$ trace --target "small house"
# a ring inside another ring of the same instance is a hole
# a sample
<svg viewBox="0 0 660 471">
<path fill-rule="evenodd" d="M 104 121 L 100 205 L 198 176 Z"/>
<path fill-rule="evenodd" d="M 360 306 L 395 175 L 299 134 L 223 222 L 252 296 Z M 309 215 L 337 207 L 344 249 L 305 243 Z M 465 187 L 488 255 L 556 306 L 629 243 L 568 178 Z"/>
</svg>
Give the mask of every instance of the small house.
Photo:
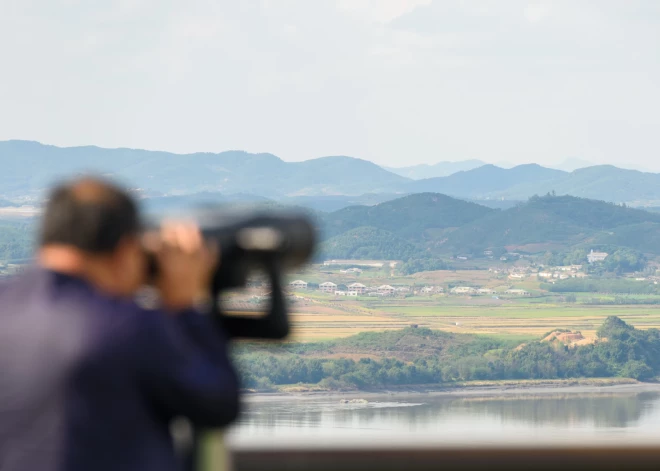
<svg viewBox="0 0 660 471">
<path fill-rule="evenodd" d="M 365 293 L 367 288 L 364 284 L 358 283 L 353 283 L 349 285 L 348 286 L 349 291 L 354 291 L 358 293 L 359 294 L 363 294 Z"/>
<path fill-rule="evenodd" d="M 335 283 L 329 282 L 324 282 L 319 285 L 319 289 L 323 292 L 332 293 L 337 290 L 337 286 Z"/>
<path fill-rule="evenodd" d="M 308 287 L 308 283 L 302 280 L 296 280 L 288 284 L 291 289 L 298 290 L 306 290 Z"/>
<path fill-rule="evenodd" d="M 508 295 L 519 296 L 524 297 L 532 295 L 528 292 L 528 291 L 520 289 L 510 289 L 506 291 L 507 296 Z"/>
<path fill-rule="evenodd" d="M 469 287 L 456 287 L 451 290 L 452 295 L 453 294 L 462 295 L 473 295 L 477 294 L 477 290 L 475 288 Z"/>
<path fill-rule="evenodd" d="M 385 296 L 389 296 L 394 294 L 396 290 L 395 289 L 395 288 L 389 285 L 382 285 L 377 288 L 377 291 L 379 295 Z"/>
</svg>

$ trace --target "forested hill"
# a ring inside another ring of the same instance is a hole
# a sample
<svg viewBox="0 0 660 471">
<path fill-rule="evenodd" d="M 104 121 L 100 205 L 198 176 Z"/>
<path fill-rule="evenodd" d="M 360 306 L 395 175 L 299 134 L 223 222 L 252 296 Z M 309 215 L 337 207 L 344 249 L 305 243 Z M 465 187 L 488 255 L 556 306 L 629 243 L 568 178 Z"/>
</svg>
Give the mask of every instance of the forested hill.
<svg viewBox="0 0 660 471">
<path fill-rule="evenodd" d="M 452 198 L 445 195 L 432 193 L 420 193 L 385 202 L 374 206 L 358 206 L 348 207 L 329 214 L 323 217 L 324 226 L 323 230 L 327 237 L 331 237 L 361 226 L 369 226 L 385 230 L 405 239 L 419 240 L 425 237 L 429 231 L 457 228 L 497 211 L 477 204 Z"/>
<path fill-rule="evenodd" d="M 409 196 L 370 207 L 359 206 L 321 215 L 322 232 L 327 240 L 322 252 L 333 258 L 395 258 L 407 261 L 412 259 L 439 258 L 458 254 L 482 256 L 485 250 L 507 248 L 534 254 L 551 250 L 603 245 L 632 249 L 651 254 L 660 254 L 660 214 L 605 202 L 567 196 L 537 196 L 510 209 L 496 210 L 437 194 L 425 193 Z M 399 252 L 409 258 L 393 257 Z M 384 247 L 380 253 L 377 247 Z"/>
<path fill-rule="evenodd" d="M 547 196 L 533 197 L 526 203 L 504 211 L 490 214 L 481 219 L 472 222 L 451 233 L 444 245 L 448 249 L 467 251 L 478 251 L 493 247 L 522 246 L 529 244 L 556 244 L 568 247 L 593 239 L 604 242 L 618 232 L 644 223 L 654 225 L 660 223 L 660 215 L 641 210 L 620 206 L 605 202 L 566 196 Z M 647 246 L 641 247 L 637 244 L 644 244 L 643 239 L 632 236 L 629 240 L 617 239 L 620 245 L 638 249 L 651 249 Z M 660 246 L 652 252 L 660 254 Z"/>
<path fill-rule="evenodd" d="M 418 257 L 423 249 L 399 237 L 388 231 L 374 227 L 362 226 L 333 237 L 323 243 L 320 249 L 321 258 L 332 259 L 365 259 L 406 260 Z"/>
<path fill-rule="evenodd" d="M 329 213 L 307 210 L 318 223 L 323 243 L 317 258 L 356 259 L 398 259 L 412 267 L 442 267 L 450 256 L 469 255 L 482 258 L 487 250 L 506 250 L 534 254 L 544 254 L 549 251 L 563 252 L 575 249 L 587 250 L 604 246 L 614 249 L 627 248 L 653 256 L 660 256 L 660 213 L 650 212 L 605 202 L 567 196 L 536 196 L 526 202 L 505 210 L 494 209 L 439 194 L 424 193 L 407 196 L 373 206 L 353 206 Z M 0 237 L 4 243 L 0 260 L 23 258 L 29 251 L 34 229 L 33 223 L 8 222 L 0 228 Z M 190 201 L 187 196 L 157 198 L 152 200 L 150 209 L 157 211 L 160 205 L 172 207 L 174 198 L 179 208 L 185 208 Z M 280 203 L 255 197 L 253 203 L 268 207 L 282 207 Z M 232 202 L 215 193 L 208 193 L 205 197 L 210 201 Z"/>
</svg>

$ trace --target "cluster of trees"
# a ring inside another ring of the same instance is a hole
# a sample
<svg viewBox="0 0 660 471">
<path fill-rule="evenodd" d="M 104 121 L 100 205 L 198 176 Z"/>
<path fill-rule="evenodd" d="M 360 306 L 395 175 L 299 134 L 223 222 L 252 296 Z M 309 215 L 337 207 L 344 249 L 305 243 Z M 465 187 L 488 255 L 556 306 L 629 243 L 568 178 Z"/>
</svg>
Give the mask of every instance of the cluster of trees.
<svg viewBox="0 0 660 471">
<path fill-rule="evenodd" d="M 660 373 L 660 331 L 653 329 L 643 331 L 635 329 L 616 317 L 609 317 L 598 331 L 599 341 L 594 344 L 570 348 L 558 342 L 534 342 L 515 348 L 505 342 L 494 339 L 472 337 L 467 341 L 430 353 L 423 348 L 418 356 L 405 359 L 389 357 L 378 360 L 363 358 L 358 360 L 301 356 L 291 352 L 276 354 L 265 351 L 239 354 L 238 359 L 245 388 L 269 389 L 277 385 L 305 383 L 331 388 L 374 388 L 386 386 L 429 384 L 476 380 L 527 379 L 552 379 L 582 377 L 627 377 L 643 380 L 651 379 Z M 369 334 L 374 350 L 381 353 L 394 348 L 382 334 Z M 405 329 L 406 334 L 428 339 L 437 334 L 427 329 Z"/>
<path fill-rule="evenodd" d="M 409 260 L 400 266 L 399 271 L 404 275 L 412 274 L 424 271 L 445 270 L 453 269 L 445 260 L 437 258 L 414 258 Z"/>
<path fill-rule="evenodd" d="M 557 253 L 557 252 L 546 254 L 545 260 L 545 264 L 552 266 L 583 265 L 589 262 L 587 258 L 588 252 L 584 249 L 577 249 L 570 252 Z"/>
<path fill-rule="evenodd" d="M 644 270 L 647 264 L 647 259 L 645 255 L 635 250 L 623 248 L 625 249 L 618 249 L 608 256 L 602 264 L 606 271 L 619 274 L 640 271 Z"/>
<path fill-rule="evenodd" d="M 559 281 L 554 284 L 542 284 L 541 288 L 550 292 L 563 293 L 597 293 L 620 294 L 657 294 L 660 292 L 657 285 L 650 284 L 627 279 L 607 278 L 597 279 L 592 278 L 584 279 L 571 279 Z"/>
<path fill-rule="evenodd" d="M 602 262 L 590 267 L 590 271 L 594 273 L 613 273 L 618 274 L 635 272 L 644 270 L 648 261 L 646 256 L 639 251 L 627 248 L 621 248 L 609 246 L 601 246 L 596 249 L 610 253 L 610 255 Z M 544 261 L 547 265 L 554 266 L 577 265 L 586 265 L 588 262 L 588 251 L 582 247 L 568 252 L 563 252 L 559 253 L 555 252 L 547 254 Z"/>
<path fill-rule="evenodd" d="M 323 243 L 320 252 L 325 258 L 336 259 L 376 259 L 399 260 L 408 260 L 416 255 L 420 256 L 420 251 L 415 245 L 404 240 L 385 230 L 367 226 L 354 229 L 330 239 Z"/>
<path fill-rule="evenodd" d="M 34 235 L 34 224 L 27 222 L 16 222 L 4 221 L 0 223 L 0 261 L 9 261 L 17 259 L 25 259 L 31 257 L 33 251 Z"/>
</svg>

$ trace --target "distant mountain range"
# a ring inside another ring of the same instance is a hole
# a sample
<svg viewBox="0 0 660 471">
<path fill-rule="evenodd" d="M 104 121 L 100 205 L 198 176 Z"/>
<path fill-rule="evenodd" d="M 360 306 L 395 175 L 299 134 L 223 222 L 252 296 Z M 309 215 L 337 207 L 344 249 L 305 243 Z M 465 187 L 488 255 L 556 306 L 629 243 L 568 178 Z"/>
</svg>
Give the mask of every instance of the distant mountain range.
<svg viewBox="0 0 660 471">
<path fill-rule="evenodd" d="M 491 165 L 487 165 L 471 170 L 457 173 L 447 177 L 432 178 L 404 183 L 402 187 L 407 193 L 428 192 L 438 192 L 461 198 L 476 200 L 489 199 L 512 200 L 525 200 L 532 196 L 553 193 L 560 195 L 568 195 L 613 202 L 640 205 L 660 201 L 660 174 L 642 172 L 634 170 L 626 170 L 607 165 L 595 166 L 576 170 L 570 173 L 543 167 L 536 164 L 527 164 L 508 169 L 504 169 Z"/>
<path fill-rule="evenodd" d="M 366 193 L 389 193 L 409 180 L 390 172 L 369 161 L 343 156 L 325 157 L 299 162 L 286 162 L 271 154 L 252 154 L 240 151 L 230 151 L 217 154 L 201 153 L 183 155 L 161 152 L 127 149 L 104 149 L 97 147 L 60 148 L 27 141 L 0 141 L 0 196 L 6 198 L 42 195 L 44 189 L 56 179 L 79 173 L 94 172 L 118 179 L 153 196 L 159 196 L 207 192 L 240 193 L 271 197 L 291 197 L 309 195 L 360 195 Z"/>
<path fill-rule="evenodd" d="M 469 160 L 454 162 L 440 162 L 432 165 L 426 164 L 397 168 L 391 167 L 382 167 L 401 176 L 415 180 L 422 179 L 448 176 L 461 171 L 471 170 L 487 164 L 480 160 Z"/>
<path fill-rule="evenodd" d="M 179 155 L 171 153 L 128 149 L 105 149 L 91 146 L 85 147 L 61 148 L 28 141 L 0 141 L 0 199 L 12 202 L 21 202 L 42 197 L 46 188 L 59 178 L 92 171 L 121 180 L 144 198 L 159 198 L 149 203 L 160 207 L 203 200 L 220 201 L 235 201 L 238 194 L 250 200 L 270 199 L 323 211 L 333 211 L 351 205 L 373 205 L 405 195 L 432 192 L 481 203 L 491 207 L 505 209 L 532 196 L 553 193 L 642 206 L 660 206 L 660 174 L 647 173 L 604 165 L 579 168 L 570 172 L 529 164 L 505 168 L 475 160 L 455 163 L 443 162 L 435 165 L 410 167 L 388 170 L 366 160 L 343 156 L 330 156 L 299 162 L 286 162 L 271 154 L 255 154 L 239 151 Z M 573 159 L 564 163 L 567 169 L 578 167 L 589 162 Z"/>
<path fill-rule="evenodd" d="M 564 171 L 568 172 L 572 172 L 579 169 L 589 167 L 594 165 L 593 163 L 582 159 L 576 158 L 568 158 L 561 163 L 553 167 L 553 168 Z"/>
<path fill-rule="evenodd" d="M 441 162 L 434 164 L 422 164 L 405 167 L 382 167 L 388 170 L 402 176 L 415 180 L 449 176 L 462 171 L 472 170 L 489 164 L 481 160 L 473 159 L 450 162 Z M 569 158 L 558 164 L 549 168 L 570 172 L 579 169 L 589 167 L 595 165 L 591 162 L 577 158 Z M 510 169 L 516 166 L 507 162 L 500 162 L 493 165 L 505 169 Z"/>
</svg>

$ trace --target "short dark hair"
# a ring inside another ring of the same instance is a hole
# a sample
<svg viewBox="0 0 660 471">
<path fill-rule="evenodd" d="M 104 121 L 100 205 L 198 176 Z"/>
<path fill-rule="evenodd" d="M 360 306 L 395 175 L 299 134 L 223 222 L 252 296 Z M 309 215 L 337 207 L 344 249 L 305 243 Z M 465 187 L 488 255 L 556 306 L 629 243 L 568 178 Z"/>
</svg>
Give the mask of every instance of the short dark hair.
<svg viewBox="0 0 660 471">
<path fill-rule="evenodd" d="M 43 216 L 40 241 L 41 246 L 55 244 L 69 245 L 88 253 L 105 254 L 113 252 L 124 238 L 136 235 L 140 228 L 137 205 L 128 193 L 116 185 L 96 177 L 86 177 L 58 185 L 51 191 Z"/>
</svg>

